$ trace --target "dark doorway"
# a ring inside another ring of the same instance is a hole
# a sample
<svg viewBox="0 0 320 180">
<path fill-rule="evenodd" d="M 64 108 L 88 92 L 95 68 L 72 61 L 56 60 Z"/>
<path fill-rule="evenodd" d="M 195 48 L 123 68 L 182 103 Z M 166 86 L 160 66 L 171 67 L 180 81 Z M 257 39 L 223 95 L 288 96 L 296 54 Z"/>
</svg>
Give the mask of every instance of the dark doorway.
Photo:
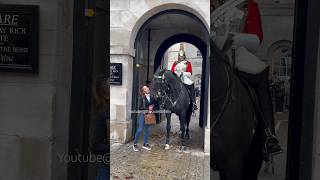
<svg viewBox="0 0 320 180">
<path fill-rule="evenodd" d="M 191 34 L 178 34 L 168 38 L 163 42 L 162 42 L 157 51 L 155 56 L 154 63 L 154 72 L 156 71 L 161 64 L 163 57 L 164 54 L 168 48 L 177 43 L 182 42 L 186 42 L 191 44 L 198 48 L 202 55 L 203 60 L 202 67 L 201 87 L 201 93 L 200 110 L 199 125 L 200 127 L 204 127 L 206 123 L 205 121 L 204 123 L 204 116 L 206 116 L 206 112 L 204 106 L 206 100 L 205 95 L 205 82 L 206 74 L 205 72 L 207 56 L 207 48 L 208 48 L 205 42 L 204 42 L 199 38 Z"/>
<path fill-rule="evenodd" d="M 108 1 L 98 0 L 88 1 L 90 0 L 74 1 L 74 31 L 72 75 L 70 115 L 69 132 L 69 155 L 74 156 L 81 155 L 88 156 L 90 152 L 90 142 L 92 133 L 92 129 L 96 119 L 95 114 L 95 109 L 93 105 L 93 97 L 92 89 L 94 81 L 97 75 L 102 74 L 108 74 L 109 70 L 109 61 L 107 61 L 109 32 L 109 10 Z M 95 179 L 96 173 L 96 163 L 80 162 L 69 162 L 68 167 L 68 180 L 84 180 Z M 96 13 L 92 16 L 84 16 L 85 9 L 91 9 Z"/>
<path fill-rule="evenodd" d="M 286 180 L 311 180 L 313 173 L 313 147 L 317 145 L 313 142 L 314 130 L 314 114 L 316 79 L 317 66 L 319 45 L 319 20 L 316 18 L 320 16 L 319 6 L 320 8 L 320 1 L 316 0 L 311 0 L 307 1 L 303 0 L 296 0 L 295 3 L 294 42 L 293 47 L 293 58 L 291 94 L 290 100 L 291 102 L 290 107 L 288 143 L 287 166 Z"/>
</svg>

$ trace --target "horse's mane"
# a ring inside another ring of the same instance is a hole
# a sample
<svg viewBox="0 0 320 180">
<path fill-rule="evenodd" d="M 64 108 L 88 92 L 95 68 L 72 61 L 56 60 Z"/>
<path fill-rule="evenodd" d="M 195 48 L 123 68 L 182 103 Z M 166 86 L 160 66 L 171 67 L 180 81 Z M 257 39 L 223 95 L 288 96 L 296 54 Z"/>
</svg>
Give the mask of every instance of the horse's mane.
<svg viewBox="0 0 320 180">
<path fill-rule="evenodd" d="M 172 72 L 168 70 L 165 70 L 164 74 L 165 76 L 168 80 L 170 88 L 171 89 L 174 94 L 175 92 L 175 96 L 179 96 L 180 93 L 182 93 L 182 90 L 184 86 L 183 83 L 180 78 L 179 78 Z"/>
</svg>

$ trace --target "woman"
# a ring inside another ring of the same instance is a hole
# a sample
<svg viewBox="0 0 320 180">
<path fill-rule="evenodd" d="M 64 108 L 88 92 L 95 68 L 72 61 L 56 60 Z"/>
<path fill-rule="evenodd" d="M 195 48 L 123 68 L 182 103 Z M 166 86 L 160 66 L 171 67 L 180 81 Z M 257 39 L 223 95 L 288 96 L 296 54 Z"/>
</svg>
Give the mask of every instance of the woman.
<svg viewBox="0 0 320 180">
<path fill-rule="evenodd" d="M 151 125 L 146 125 L 144 119 L 145 112 L 146 113 L 152 113 L 153 110 L 156 102 L 156 99 L 152 97 L 151 97 L 149 88 L 145 85 L 140 88 L 139 107 L 139 111 L 138 122 L 139 126 L 134 138 L 134 141 L 133 150 L 137 152 L 139 149 L 137 143 L 141 134 L 144 128 L 145 129 L 144 134 L 144 140 L 142 148 L 149 151 L 152 149 L 148 143 L 148 141 L 149 133 Z"/>
<path fill-rule="evenodd" d="M 97 78 L 95 86 L 95 94 L 97 114 L 96 126 L 95 127 L 93 136 L 92 141 L 92 152 L 97 156 L 103 157 L 103 162 L 99 162 L 99 165 L 96 180 L 105 180 L 109 179 L 109 169 L 110 167 L 106 159 L 109 154 L 109 143 L 107 143 L 109 139 L 109 130 L 107 126 L 107 120 L 109 120 L 108 114 L 109 106 L 108 108 L 109 102 L 109 82 L 106 76 L 105 77 L 104 75 Z"/>
</svg>

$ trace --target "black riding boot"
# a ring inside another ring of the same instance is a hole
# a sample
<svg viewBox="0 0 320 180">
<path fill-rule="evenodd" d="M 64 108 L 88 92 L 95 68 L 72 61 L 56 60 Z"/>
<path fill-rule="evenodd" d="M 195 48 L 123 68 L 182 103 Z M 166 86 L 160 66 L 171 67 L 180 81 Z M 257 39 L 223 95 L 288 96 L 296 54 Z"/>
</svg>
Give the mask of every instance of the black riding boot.
<svg viewBox="0 0 320 180">
<path fill-rule="evenodd" d="M 190 102 L 192 105 L 192 111 L 193 111 L 197 110 L 196 99 L 194 87 L 194 84 L 190 85 L 186 85 L 187 88 L 189 92 L 191 102 Z"/>
<path fill-rule="evenodd" d="M 259 119 L 263 126 L 265 131 L 264 134 L 265 143 L 264 144 L 265 155 L 268 157 L 282 152 L 281 147 L 275 135 L 274 121 L 273 110 L 272 101 L 269 87 L 268 76 L 269 68 L 266 68 L 264 71 L 259 74 L 255 75 L 242 72 L 239 72 L 239 74 L 240 78 L 244 78 L 254 89 L 256 93 L 259 102 L 260 112 L 258 112 L 260 117 Z"/>
</svg>

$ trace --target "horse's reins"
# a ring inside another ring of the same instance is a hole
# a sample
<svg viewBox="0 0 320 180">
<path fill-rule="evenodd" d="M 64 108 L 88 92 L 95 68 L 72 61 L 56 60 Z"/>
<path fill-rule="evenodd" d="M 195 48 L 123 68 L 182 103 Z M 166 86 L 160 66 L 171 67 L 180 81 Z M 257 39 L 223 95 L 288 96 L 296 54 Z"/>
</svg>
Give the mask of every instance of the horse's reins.
<svg viewBox="0 0 320 180">
<path fill-rule="evenodd" d="M 162 101 L 161 106 L 164 107 L 166 101 L 169 100 L 173 107 L 175 107 L 177 100 L 173 102 L 172 99 L 173 98 L 170 98 L 168 94 L 167 95 L 166 91 L 163 91 L 165 99 L 166 100 Z"/>
</svg>

